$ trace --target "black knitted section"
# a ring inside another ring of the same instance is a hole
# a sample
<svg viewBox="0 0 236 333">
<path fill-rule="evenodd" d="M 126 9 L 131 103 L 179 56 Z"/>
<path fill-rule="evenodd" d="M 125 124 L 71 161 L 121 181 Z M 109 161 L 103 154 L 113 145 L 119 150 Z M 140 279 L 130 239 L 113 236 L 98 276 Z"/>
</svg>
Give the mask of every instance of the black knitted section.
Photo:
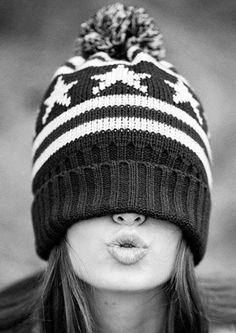
<svg viewBox="0 0 236 333">
<path fill-rule="evenodd" d="M 121 160 L 105 162 L 91 166 L 83 166 L 57 175 L 43 185 L 35 196 L 32 206 L 32 217 L 36 242 L 36 249 L 38 254 L 42 259 L 47 260 L 51 250 L 66 232 L 71 225 L 82 220 L 121 212 L 137 212 L 158 219 L 163 219 L 174 223 L 181 229 L 194 255 L 195 264 L 197 265 L 205 253 L 208 230 L 208 222 L 211 203 L 209 190 L 203 183 L 196 178 L 177 170 L 172 170 L 164 166 L 146 162 Z"/>
</svg>

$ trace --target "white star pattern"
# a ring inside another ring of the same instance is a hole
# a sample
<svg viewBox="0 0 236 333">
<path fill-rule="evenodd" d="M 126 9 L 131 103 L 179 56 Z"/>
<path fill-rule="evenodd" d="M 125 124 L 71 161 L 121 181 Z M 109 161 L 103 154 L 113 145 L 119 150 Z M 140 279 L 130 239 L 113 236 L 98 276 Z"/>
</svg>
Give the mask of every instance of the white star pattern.
<svg viewBox="0 0 236 333">
<path fill-rule="evenodd" d="M 173 99 L 175 103 L 185 102 L 189 102 L 191 105 L 197 117 L 200 124 L 203 125 L 203 120 L 200 114 L 198 107 L 200 105 L 199 103 L 193 96 L 186 85 L 180 80 L 176 80 L 178 81 L 175 83 L 173 83 L 167 80 L 163 80 L 171 87 L 174 88 L 175 92 L 174 96 L 173 94 Z"/>
<path fill-rule="evenodd" d="M 66 84 L 63 80 L 61 76 L 58 79 L 53 91 L 52 91 L 50 95 L 44 102 L 44 103 L 47 107 L 45 111 L 45 113 L 42 119 L 42 122 L 44 125 L 51 111 L 55 104 L 56 103 L 66 106 L 70 106 L 69 105 L 71 101 L 71 97 L 67 96 L 67 92 L 79 81 L 70 82 L 72 83 Z"/>
<path fill-rule="evenodd" d="M 147 87 L 146 85 L 142 85 L 140 81 L 146 77 L 150 78 L 151 76 L 150 74 L 144 73 L 136 73 L 128 68 L 126 67 L 122 64 L 123 65 L 118 65 L 117 67 L 112 69 L 111 71 L 104 74 L 93 75 L 91 78 L 92 79 L 99 81 L 99 86 L 93 87 L 92 91 L 94 95 L 98 94 L 100 91 L 105 89 L 116 83 L 118 81 L 120 81 L 139 90 L 144 93 L 148 92 L 147 91 Z"/>
</svg>

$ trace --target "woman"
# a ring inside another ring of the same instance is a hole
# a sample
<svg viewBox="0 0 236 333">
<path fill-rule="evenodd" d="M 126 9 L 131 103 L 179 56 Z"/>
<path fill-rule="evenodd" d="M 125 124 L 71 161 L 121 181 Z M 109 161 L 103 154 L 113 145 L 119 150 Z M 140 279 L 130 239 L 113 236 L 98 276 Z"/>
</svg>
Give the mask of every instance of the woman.
<svg viewBox="0 0 236 333">
<path fill-rule="evenodd" d="M 208 127 L 203 107 L 187 80 L 169 63 L 163 60 L 165 52 L 160 31 L 144 10 L 117 3 L 100 9 L 95 15 L 82 25 L 82 30 L 76 44 L 76 55 L 57 70 L 46 92 L 37 115 L 33 148 L 32 190 L 34 195 L 32 206 L 32 217 L 37 255 L 48 262 L 47 270 L 36 273 L 2 291 L 0 297 L 0 332 L 71 332 L 100 333 L 127 332 L 131 333 L 188 332 L 233 332 L 236 319 L 236 305 L 234 284 L 229 281 L 223 286 L 215 281 L 195 281 L 194 268 L 202 259 L 205 254 L 211 205 L 212 172 L 212 161 Z"/>
</svg>

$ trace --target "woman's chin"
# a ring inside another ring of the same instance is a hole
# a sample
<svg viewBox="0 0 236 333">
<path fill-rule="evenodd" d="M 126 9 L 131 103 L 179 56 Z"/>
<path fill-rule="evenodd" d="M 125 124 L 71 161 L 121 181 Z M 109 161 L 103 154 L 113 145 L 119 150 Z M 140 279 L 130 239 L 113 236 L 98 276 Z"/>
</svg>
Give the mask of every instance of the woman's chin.
<svg viewBox="0 0 236 333">
<path fill-rule="evenodd" d="M 167 280 L 162 277 L 156 276 L 154 280 L 153 274 L 148 274 L 148 272 L 144 272 L 143 275 L 140 271 L 137 275 L 137 271 L 132 271 L 127 269 L 126 271 L 122 270 L 119 271 L 117 270 L 108 271 L 106 275 L 104 271 L 101 276 L 93 276 L 93 280 L 87 281 L 96 288 L 117 291 L 140 291 L 149 290 L 157 287 L 163 284 Z"/>
</svg>

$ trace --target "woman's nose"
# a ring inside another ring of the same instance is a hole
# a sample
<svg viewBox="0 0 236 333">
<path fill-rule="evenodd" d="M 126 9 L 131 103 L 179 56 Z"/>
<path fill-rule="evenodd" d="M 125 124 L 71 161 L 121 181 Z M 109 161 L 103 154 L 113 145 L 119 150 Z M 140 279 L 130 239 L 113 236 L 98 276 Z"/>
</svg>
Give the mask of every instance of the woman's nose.
<svg viewBox="0 0 236 333">
<path fill-rule="evenodd" d="M 136 213 L 120 213 L 116 214 L 113 214 L 112 217 L 115 222 L 119 224 L 130 225 L 134 225 L 132 224 L 139 225 L 145 222 L 146 217 L 143 215 Z"/>
</svg>

